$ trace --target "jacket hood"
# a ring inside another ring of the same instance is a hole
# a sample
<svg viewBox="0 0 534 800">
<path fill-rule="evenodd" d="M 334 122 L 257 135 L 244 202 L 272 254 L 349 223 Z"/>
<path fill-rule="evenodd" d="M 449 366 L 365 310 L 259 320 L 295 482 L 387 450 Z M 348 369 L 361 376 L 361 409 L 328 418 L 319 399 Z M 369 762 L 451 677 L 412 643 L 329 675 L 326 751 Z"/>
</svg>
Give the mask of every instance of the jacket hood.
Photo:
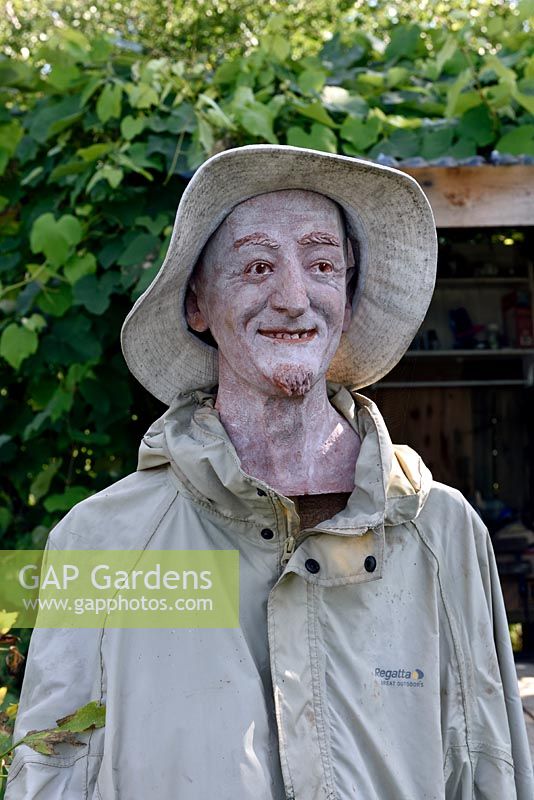
<svg viewBox="0 0 534 800">
<path fill-rule="evenodd" d="M 169 464 L 185 490 L 198 501 L 208 505 L 224 515 L 244 520 L 257 518 L 259 512 L 269 498 L 277 497 L 287 508 L 294 508 L 292 501 L 277 492 L 266 484 L 242 471 L 239 458 L 220 420 L 215 407 L 215 395 L 199 391 L 186 395 L 179 395 L 164 415 L 153 423 L 143 438 L 139 450 L 138 471 Z M 396 445 L 392 443 L 383 418 L 374 402 L 362 395 L 335 384 L 328 384 L 329 401 L 350 423 L 360 436 L 361 446 L 355 470 L 355 486 L 345 509 L 320 526 L 321 530 L 342 534 L 354 533 L 381 525 L 395 525 L 415 519 L 423 508 L 432 483 L 432 475 L 416 451 L 405 445 Z"/>
</svg>

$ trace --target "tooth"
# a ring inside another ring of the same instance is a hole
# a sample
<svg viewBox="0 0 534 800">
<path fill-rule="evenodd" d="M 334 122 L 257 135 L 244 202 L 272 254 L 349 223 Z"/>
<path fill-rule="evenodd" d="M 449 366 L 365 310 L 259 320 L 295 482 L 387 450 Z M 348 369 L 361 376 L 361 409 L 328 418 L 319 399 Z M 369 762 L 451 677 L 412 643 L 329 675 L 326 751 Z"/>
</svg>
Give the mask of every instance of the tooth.
<svg viewBox="0 0 534 800">
<path fill-rule="evenodd" d="M 275 338 L 283 338 L 283 334 L 281 333 L 276 333 L 275 336 Z"/>
<path fill-rule="evenodd" d="M 286 339 L 290 339 L 292 338 L 291 334 L 287 333 L 283 333 L 285 334 L 282 334 L 282 338 Z"/>
<path fill-rule="evenodd" d="M 300 338 L 300 334 L 296 333 L 294 334 L 292 334 L 290 338 L 293 339 L 298 339 Z"/>
</svg>

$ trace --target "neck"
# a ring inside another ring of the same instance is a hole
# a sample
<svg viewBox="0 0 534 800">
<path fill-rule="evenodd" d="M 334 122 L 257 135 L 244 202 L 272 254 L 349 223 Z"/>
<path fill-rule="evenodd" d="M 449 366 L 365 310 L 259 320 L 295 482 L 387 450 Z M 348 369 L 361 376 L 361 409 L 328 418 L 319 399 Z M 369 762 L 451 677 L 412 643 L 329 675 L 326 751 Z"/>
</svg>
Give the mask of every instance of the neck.
<svg viewBox="0 0 534 800">
<path fill-rule="evenodd" d="M 347 421 L 329 403 L 324 377 L 318 381 L 302 396 L 280 396 L 274 384 L 272 394 L 261 392 L 229 370 L 220 358 L 219 373 L 219 386 L 216 403 L 220 418 L 240 459 L 242 469 L 248 474 L 261 480 L 284 495 L 318 494 L 333 492 L 350 492 L 354 487 L 354 471 L 360 443 L 358 436 Z"/>
</svg>

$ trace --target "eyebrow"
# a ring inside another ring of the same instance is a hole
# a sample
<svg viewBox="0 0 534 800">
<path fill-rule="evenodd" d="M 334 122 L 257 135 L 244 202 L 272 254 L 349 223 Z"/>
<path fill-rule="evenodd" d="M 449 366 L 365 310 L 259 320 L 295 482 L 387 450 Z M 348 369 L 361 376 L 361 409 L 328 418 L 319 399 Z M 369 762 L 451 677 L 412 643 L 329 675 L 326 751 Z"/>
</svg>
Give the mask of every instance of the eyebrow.
<svg viewBox="0 0 534 800">
<path fill-rule="evenodd" d="M 337 237 L 329 233 L 318 231 L 314 231 L 304 235 L 296 242 L 301 245 L 320 244 L 328 244 L 339 247 L 340 243 Z"/>
<path fill-rule="evenodd" d="M 269 247 L 273 249 L 279 249 L 281 245 L 266 234 L 261 232 L 254 232 L 243 237 L 235 241 L 233 245 L 233 249 L 238 249 L 244 246 L 250 246 L 257 245 Z M 296 241 L 298 244 L 304 246 L 318 244 L 328 244 L 334 246 L 339 247 L 340 243 L 337 237 L 330 233 L 318 231 L 313 231 L 306 234 Z"/>
<path fill-rule="evenodd" d="M 238 249 L 244 246 L 257 245 L 265 246 L 273 249 L 277 249 L 281 248 L 279 243 L 271 238 L 267 234 L 260 232 L 256 232 L 247 235 L 235 241 L 233 245 L 233 249 Z"/>
</svg>

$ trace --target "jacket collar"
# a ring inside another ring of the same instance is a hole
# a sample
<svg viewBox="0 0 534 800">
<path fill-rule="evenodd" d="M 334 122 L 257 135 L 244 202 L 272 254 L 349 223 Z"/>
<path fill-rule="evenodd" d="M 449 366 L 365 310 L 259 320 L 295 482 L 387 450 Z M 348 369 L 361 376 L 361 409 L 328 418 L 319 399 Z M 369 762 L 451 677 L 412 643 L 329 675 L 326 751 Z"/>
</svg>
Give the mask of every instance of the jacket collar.
<svg viewBox="0 0 534 800">
<path fill-rule="evenodd" d="M 200 391 L 186 396 L 178 396 L 167 412 L 153 424 L 141 442 L 138 465 L 139 471 L 168 463 L 185 491 L 198 501 L 211 507 L 221 514 L 246 521 L 272 516 L 273 499 L 290 513 L 295 510 L 292 502 L 267 485 L 241 471 L 239 458 L 214 408 L 215 396 Z M 367 397 L 335 384 L 328 384 L 330 402 L 353 426 L 361 438 L 361 447 L 355 471 L 355 487 L 345 509 L 320 526 L 321 530 L 342 535 L 354 535 L 382 525 L 393 525 L 412 520 L 418 515 L 426 500 L 432 480 L 430 473 L 418 455 L 410 447 L 393 445 L 383 419 L 376 405 Z"/>
</svg>

